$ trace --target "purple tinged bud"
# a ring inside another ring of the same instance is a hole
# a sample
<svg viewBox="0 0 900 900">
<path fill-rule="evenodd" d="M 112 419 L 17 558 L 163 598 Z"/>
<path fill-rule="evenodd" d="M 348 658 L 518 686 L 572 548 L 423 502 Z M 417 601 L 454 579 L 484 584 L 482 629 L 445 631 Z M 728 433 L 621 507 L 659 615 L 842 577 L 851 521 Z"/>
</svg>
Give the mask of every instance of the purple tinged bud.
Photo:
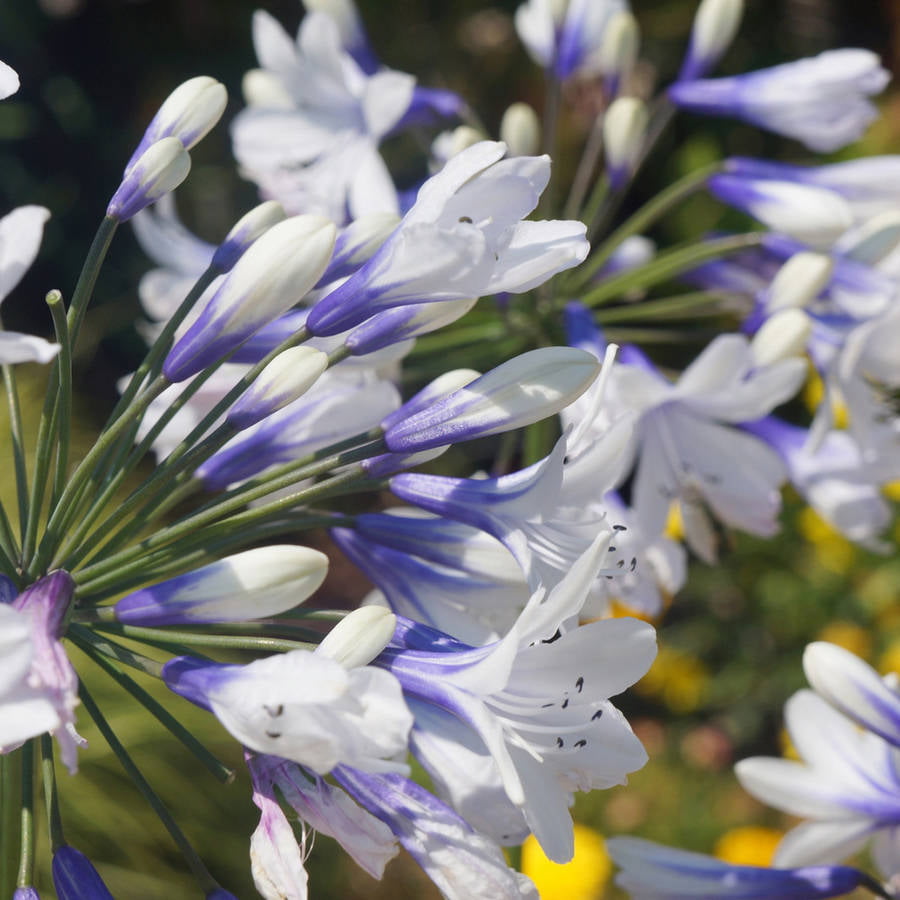
<svg viewBox="0 0 900 900">
<path fill-rule="evenodd" d="M 290 218 L 271 227 L 246 250 L 196 320 L 170 351 L 163 368 L 164 375 L 172 382 L 183 381 L 236 348 L 265 325 L 298 303 L 317 281 L 328 263 L 335 240 L 336 228 L 330 221 L 321 216 L 303 215 Z"/>
<path fill-rule="evenodd" d="M 220 887 L 219 887 L 206 894 L 206 900 L 238 900 L 237 896 L 230 892 Z"/>
<path fill-rule="evenodd" d="M 327 575 L 328 559 L 324 554 L 310 548 L 288 545 L 275 545 L 244 551 L 196 570 L 129 594 L 115 605 L 115 614 L 119 622 L 150 627 L 217 622 L 246 621 L 279 614 L 299 605 L 316 591 Z"/>
<path fill-rule="evenodd" d="M 376 212 L 359 217 L 350 224 L 340 230 L 335 243 L 333 255 L 319 282 L 321 286 L 352 274 L 381 247 L 400 222 L 400 218 L 393 212 Z"/>
<path fill-rule="evenodd" d="M 600 370 L 600 362 L 590 353 L 575 348 L 551 347 L 527 352 L 503 364 L 427 408 L 385 429 L 385 442 L 392 452 L 409 453 L 503 432 L 530 424 L 552 415 L 581 395 L 595 379 Z"/>
<path fill-rule="evenodd" d="M 322 351 L 308 347 L 294 347 L 282 352 L 269 363 L 248 389 L 235 403 L 227 415 L 227 421 L 236 429 L 243 430 L 258 422 L 303 396 L 328 367 L 328 355 Z"/>
<path fill-rule="evenodd" d="M 17 887 L 12 896 L 12 900 L 40 900 L 39 894 L 34 887 Z"/>
<path fill-rule="evenodd" d="M 286 214 L 281 204 L 275 201 L 266 201 L 248 212 L 232 227 L 222 244 L 216 250 L 210 264 L 223 272 L 230 271 L 249 246 L 270 228 L 286 218 Z"/>
<path fill-rule="evenodd" d="M 107 210 L 107 215 L 121 222 L 126 221 L 143 209 L 180 185 L 188 175 L 191 165 L 190 156 L 176 137 L 166 137 L 150 145 L 137 160 L 127 169 L 122 182 L 110 201 Z"/>
<path fill-rule="evenodd" d="M 611 98 L 616 97 L 623 82 L 627 79 L 634 67 L 638 57 L 640 37 L 637 21 L 631 12 L 626 9 L 618 12 L 611 18 L 604 32 L 598 54 L 598 62 L 600 70 L 603 75 L 607 94 Z"/>
<path fill-rule="evenodd" d="M 648 116 L 645 104 L 639 99 L 630 97 L 622 97 L 615 100 L 606 111 L 603 123 L 603 132 L 607 171 L 613 188 L 623 184 L 631 174 L 642 150 L 648 122 Z"/>
<path fill-rule="evenodd" d="M 175 137 L 187 151 L 198 143 L 219 121 L 227 103 L 227 91 L 221 83 L 208 76 L 199 76 L 186 81 L 174 90 L 164 102 L 152 120 L 126 167 L 126 173 L 151 145 L 166 137 Z"/>
<path fill-rule="evenodd" d="M 400 424 L 430 407 L 480 377 L 481 373 L 471 369 L 458 369 L 444 373 L 431 382 L 383 420 L 380 424 L 381 428 L 386 431 Z"/>
<path fill-rule="evenodd" d="M 59 900 L 113 900 L 112 895 L 106 887 L 97 871 L 85 855 L 69 845 L 60 847 L 54 854 L 52 861 L 52 877 Z"/>
<path fill-rule="evenodd" d="M 702 0 L 695 15 L 688 52 L 679 74 L 679 81 L 688 81 L 701 78 L 714 68 L 731 44 L 738 30 L 743 14 L 744 0 Z"/>
</svg>

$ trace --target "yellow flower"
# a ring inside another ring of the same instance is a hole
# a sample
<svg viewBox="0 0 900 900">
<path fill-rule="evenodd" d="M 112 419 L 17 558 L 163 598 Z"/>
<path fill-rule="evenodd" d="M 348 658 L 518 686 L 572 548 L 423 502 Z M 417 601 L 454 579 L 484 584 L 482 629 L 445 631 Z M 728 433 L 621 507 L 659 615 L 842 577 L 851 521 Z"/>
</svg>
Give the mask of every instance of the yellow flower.
<svg viewBox="0 0 900 900">
<path fill-rule="evenodd" d="M 900 673 L 900 638 L 891 642 L 879 659 L 878 669 L 883 674 L 896 673 Z"/>
<path fill-rule="evenodd" d="M 814 414 L 824 399 L 824 384 L 818 374 L 810 367 L 810 374 L 803 391 L 803 400 L 808 410 Z M 846 428 L 848 421 L 847 409 L 845 404 L 840 400 L 833 398 L 832 405 L 832 411 L 834 418 L 834 424 L 836 428 Z"/>
<path fill-rule="evenodd" d="M 864 628 L 852 622 L 841 620 L 835 620 L 826 625 L 818 634 L 817 640 L 833 643 L 846 649 L 864 659 L 868 659 L 872 649 L 871 637 Z"/>
<path fill-rule="evenodd" d="M 680 503 L 677 501 L 673 501 L 670 506 L 667 521 L 665 525 L 664 532 L 665 536 L 677 541 L 683 540 L 684 534 L 684 527 Z"/>
<path fill-rule="evenodd" d="M 798 526 L 801 533 L 814 547 L 817 561 L 822 567 L 838 574 L 845 574 L 853 564 L 856 554 L 855 547 L 826 522 L 810 507 L 805 507 L 798 516 Z"/>
<path fill-rule="evenodd" d="M 574 827 L 575 855 L 569 863 L 559 864 L 548 859 L 532 834 L 523 843 L 521 863 L 522 870 L 535 884 L 542 900 L 595 900 L 599 898 L 612 873 L 612 864 L 602 837 L 592 829 L 576 823 Z"/>
<path fill-rule="evenodd" d="M 681 713 L 689 712 L 697 708 L 703 700 L 710 678 L 707 668 L 699 658 L 678 650 L 663 646 L 647 674 L 636 684 L 635 689 L 643 695 L 657 697 L 673 711 Z"/>
<path fill-rule="evenodd" d="M 783 832 L 770 828 L 758 826 L 744 826 L 729 830 L 717 841 L 713 855 L 726 862 L 739 865 L 766 866 L 771 865 L 776 848 L 783 836 Z"/>
</svg>

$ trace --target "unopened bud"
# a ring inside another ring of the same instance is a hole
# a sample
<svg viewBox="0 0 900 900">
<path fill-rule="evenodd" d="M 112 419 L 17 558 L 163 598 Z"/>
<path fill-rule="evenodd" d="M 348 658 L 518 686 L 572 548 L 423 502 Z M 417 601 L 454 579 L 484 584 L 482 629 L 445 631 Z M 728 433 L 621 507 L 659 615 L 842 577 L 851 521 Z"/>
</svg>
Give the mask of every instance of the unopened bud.
<svg viewBox="0 0 900 900">
<path fill-rule="evenodd" d="M 251 426 L 298 399 L 313 385 L 328 366 L 328 355 L 322 351 L 307 347 L 294 347 L 284 351 L 274 358 L 263 370 L 248 389 L 233 405 L 227 416 L 228 423 L 240 431 Z"/>
<path fill-rule="evenodd" d="M 273 226 L 246 250 L 196 320 L 170 351 L 163 368 L 165 376 L 172 382 L 185 380 L 235 348 L 264 325 L 296 305 L 320 278 L 330 258 L 336 233 L 333 223 L 321 216 L 304 215 L 290 218 Z"/>
<path fill-rule="evenodd" d="M 335 625 L 319 645 L 315 652 L 335 660 L 348 669 L 368 665 L 387 645 L 394 633 L 396 626 L 396 616 L 386 608 L 378 606 L 363 606 L 351 612 Z"/>
<path fill-rule="evenodd" d="M 246 621 L 275 615 L 298 606 L 316 591 L 327 575 L 328 559 L 323 553 L 309 548 L 290 545 L 275 545 L 241 552 L 196 570 L 129 594 L 115 605 L 116 618 L 122 623 L 147 626 Z"/>
<path fill-rule="evenodd" d="M 603 133 L 608 175 L 613 186 L 618 187 L 631 174 L 642 149 L 648 121 L 646 106 L 640 99 L 627 97 L 615 99 L 606 112 L 603 124 Z"/>
<path fill-rule="evenodd" d="M 835 244 L 834 251 L 841 256 L 869 266 L 876 266 L 900 246 L 900 212 L 890 210 L 879 214 L 868 220 L 841 239 Z"/>
<path fill-rule="evenodd" d="M 340 231 L 337 237 L 331 261 L 321 279 L 320 283 L 325 284 L 351 274 L 378 250 L 400 222 L 400 217 L 394 212 L 376 212 L 361 216 Z"/>
<path fill-rule="evenodd" d="M 829 283 L 834 267 L 832 257 L 812 252 L 800 252 L 789 258 L 774 276 L 767 292 L 766 309 L 770 313 L 785 309 L 806 307 L 815 299 Z"/>
<path fill-rule="evenodd" d="M 800 308 L 783 309 L 767 319 L 756 333 L 749 346 L 756 366 L 763 367 L 803 355 L 812 327 L 810 319 Z"/>
<path fill-rule="evenodd" d="M 688 52 L 679 75 L 679 81 L 685 81 L 701 78 L 709 72 L 719 61 L 731 44 L 737 32 L 743 13 L 743 0 L 702 0 L 695 15 Z"/>
<path fill-rule="evenodd" d="M 477 129 L 467 125 L 462 125 L 452 130 L 443 132 L 437 136 L 432 145 L 432 154 L 442 165 L 451 158 L 471 146 L 485 140 L 485 135 Z"/>
<path fill-rule="evenodd" d="M 580 396 L 594 380 L 600 369 L 600 363 L 592 354 L 575 348 L 551 347 L 527 352 L 504 363 L 441 400 L 385 430 L 385 442 L 392 452 L 408 453 L 504 432 L 527 425 L 554 414 Z"/>
<path fill-rule="evenodd" d="M 187 151 L 198 143 L 219 121 L 227 103 L 227 92 L 223 84 L 208 76 L 199 76 L 184 82 L 169 95 L 151 121 L 126 167 L 126 173 L 148 147 L 166 137 L 176 137 Z"/>
<path fill-rule="evenodd" d="M 541 131 L 538 116 L 530 105 L 521 102 L 517 102 L 508 107 L 502 118 L 500 126 L 500 139 L 508 145 L 508 156 L 533 156 L 539 152 Z"/>
<path fill-rule="evenodd" d="M 620 86 L 633 69 L 638 57 L 640 36 L 637 21 L 630 11 L 624 10 L 615 14 L 610 20 L 604 31 L 598 55 L 598 66 L 606 82 L 608 95 L 614 97 L 618 94 Z"/>
<path fill-rule="evenodd" d="M 229 232 L 222 244 L 218 247 L 210 264 L 224 272 L 229 271 L 248 247 L 273 226 L 286 218 L 286 214 L 281 204 L 275 201 L 266 201 L 251 210 L 238 220 Z"/>
<path fill-rule="evenodd" d="M 107 208 L 107 215 L 121 222 L 126 221 L 143 209 L 180 185 L 188 175 L 191 165 L 190 156 L 180 141 L 175 137 L 165 137 L 149 146 L 137 160 L 127 170 L 119 187 L 111 199 Z"/>
</svg>

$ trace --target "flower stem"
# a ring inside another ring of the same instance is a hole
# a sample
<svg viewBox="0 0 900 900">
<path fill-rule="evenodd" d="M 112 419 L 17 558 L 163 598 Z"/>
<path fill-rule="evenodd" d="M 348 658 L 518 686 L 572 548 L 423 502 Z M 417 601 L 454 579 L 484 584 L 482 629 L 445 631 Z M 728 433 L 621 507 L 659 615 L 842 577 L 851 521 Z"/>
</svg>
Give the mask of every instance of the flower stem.
<svg viewBox="0 0 900 900">
<path fill-rule="evenodd" d="M 51 846 L 51 850 L 54 852 L 65 844 L 58 799 L 58 788 L 55 774 L 52 739 L 49 734 L 43 734 L 40 738 L 42 780 Z"/>
<path fill-rule="evenodd" d="M 72 346 L 76 344 L 79 331 L 99 273 L 118 225 L 117 220 L 106 215 L 98 228 L 86 257 L 72 296 L 72 300 L 67 315 L 69 332 Z"/>
<path fill-rule="evenodd" d="M 124 637 L 143 641 L 168 644 L 177 643 L 185 645 L 221 649 L 249 650 L 267 653 L 285 652 L 298 649 L 312 649 L 317 645 L 309 642 L 262 636 L 242 635 L 223 635 L 125 625 L 120 623 L 102 623 L 95 626 L 99 630 Z"/>
<path fill-rule="evenodd" d="M 9 409 L 10 423 L 10 434 L 12 445 L 14 470 L 16 482 L 20 527 L 24 542 L 26 525 L 29 515 L 29 494 L 21 409 L 14 365 L 3 365 L 2 370 Z"/>
<path fill-rule="evenodd" d="M 683 318 L 687 316 L 705 314 L 721 314 L 723 311 L 720 304 L 731 296 L 721 292 L 698 291 L 600 310 L 596 315 L 596 320 L 599 324 L 604 325 L 620 322 L 629 322 L 649 318 L 654 320 L 674 318 Z M 713 304 L 717 305 L 711 309 L 703 309 Z"/>
<path fill-rule="evenodd" d="M 150 785 L 114 732 L 83 682 L 79 686 L 79 695 L 86 709 L 122 766 L 137 788 L 154 811 L 178 847 L 197 881 L 205 893 L 209 893 L 219 887 L 204 864 L 159 797 Z"/>
<path fill-rule="evenodd" d="M 17 826 L 20 819 L 21 797 L 19 786 L 22 761 L 20 752 L 15 751 L 0 756 L 0 891 L 5 898 L 13 895 L 19 857 L 18 830 Z"/>
<path fill-rule="evenodd" d="M 35 857 L 34 850 L 35 829 L 34 816 L 34 744 L 32 740 L 27 740 L 22 749 L 21 774 L 22 798 L 20 835 L 21 833 L 21 847 L 17 883 L 18 887 L 27 887 L 33 885 Z"/>
<path fill-rule="evenodd" d="M 175 737 L 221 782 L 227 784 L 232 782 L 235 774 L 233 770 L 215 756 L 182 724 L 128 674 L 121 671 L 104 656 L 95 650 L 89 643 L 81 641 L 78 637 L 73 636 L 74 642 L 99 666 L 127 691 L 143 706 Z"/>
<path fill-rule="evenodd" d="M 153 677 L 161 678 L 162 666 L 159 662 L 99 636 L 93 631 L 81 625 L 72 623 L 69 627 L 69 635 L 73 640 L 77 640 L 82 647 L 88 645 L 95 651 Z"/>
</svg>

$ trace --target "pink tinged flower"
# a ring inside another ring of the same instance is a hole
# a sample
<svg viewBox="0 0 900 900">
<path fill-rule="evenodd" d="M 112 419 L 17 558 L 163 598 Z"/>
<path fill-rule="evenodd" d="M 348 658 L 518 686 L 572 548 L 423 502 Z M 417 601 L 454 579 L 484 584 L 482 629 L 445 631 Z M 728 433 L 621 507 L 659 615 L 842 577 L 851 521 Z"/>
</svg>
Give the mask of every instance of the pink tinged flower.
<svg viewBox="0 0 900 900">
<path fill-rule="evenodd" d="M 4 99 L 17 92 L 20 86 L 19 77 L 15 70 L 5 63 L 0 62 L 0 99 Z"/>
<path fill-rule="evenodd" d="M 384 671 L 367 666 L 347 669 L 344 665 L 321 654 L 298 650 L 254 661 L 244 666 L 207 663 L 188 657 L 176 657 L 164 666 L 163 677 L 170 689 L 214 713 L 229 732 L 247 748 L 293 760 L 319 774 L 325 774 L 341 762 L 369 771 L 408 771 L 403 761 L 412 720 L 396 680 Z"/>
<path fill-rule="evenodd" d="M 60 641 L 62 624 L 72 600 L 74 583 L 67 573 L 58 571 L 33 584 L 8 605 L 0 605 L 0 616 L 3 620 L 0 679 L 0 752 L 10 752 L 27 739 L 49 731 L 58 741 L 63 764 L 73 773 L 77 770 L 77 748 L 87 743 L 74 731 L 78 679 Z"/>
<path fill-rule="evenodd" d="M 550 160 L 546 157 L 520 157 L 504 160 L 505 144 L 484 141 L 466 148 L 421 187 L 415 204 L 385 244 L 354 275 L 320 301 L 311 312 L 306 324 L 314 335 L 329 335 L 352 328 L 380 310 L 404 304 L 465 299 L 506 291 L 517 293 L 526 291 L 584 260 L 589 248 L 582 223 L 559 221 L 521 221 L 534 209 L 549 178 Z"/>
<path fill-rule="evenodd" d="M 50 216 L 48 209 L 37 206 L 24 206 L 16 209 L 0 219 L 0 303 L 4 300 L 17 285 L 36 257 L 40 246 L 44 224 Z M 14 332 L 0 331 L 0 364 L 12 364 L 22 362 L 48 363 L 59 353 L 59 345 L 35 337 Z"/>
<path fill-rule="evenodd" d="M 855 853 L 872 837 L 880 833 L 883 841 L 900 826 L 900 778 L 897 771 L 897 748 L 872 731 L 864 730 L 815 693 L 806 690 L 796 693 L 785 706 L 785 718 L 790 738 L 803 762 L 754 756 L 736 764 L 735 772 L 743 787 L 760 800 L 786 812 L 809 820 L 793 828 L 780 843 L 774 862 L 776 866 L 814 865 L 846 858 Z"/>
<path fill-rule="evenodd" d="M 890 78 L 875 54 L 867 50 L 847 48 L 825 52 L 813 57 L 733 77 L 707 80 L 682 81 L 669 88 L 669 96 L 677 106 L 696 112 L 741 118 L 758 126 L 801 141 L 812 151 L 831 152 L 857 140 L 877 116 L 877 110 L 867 98 L 882 91 Z"/>
</svg>

